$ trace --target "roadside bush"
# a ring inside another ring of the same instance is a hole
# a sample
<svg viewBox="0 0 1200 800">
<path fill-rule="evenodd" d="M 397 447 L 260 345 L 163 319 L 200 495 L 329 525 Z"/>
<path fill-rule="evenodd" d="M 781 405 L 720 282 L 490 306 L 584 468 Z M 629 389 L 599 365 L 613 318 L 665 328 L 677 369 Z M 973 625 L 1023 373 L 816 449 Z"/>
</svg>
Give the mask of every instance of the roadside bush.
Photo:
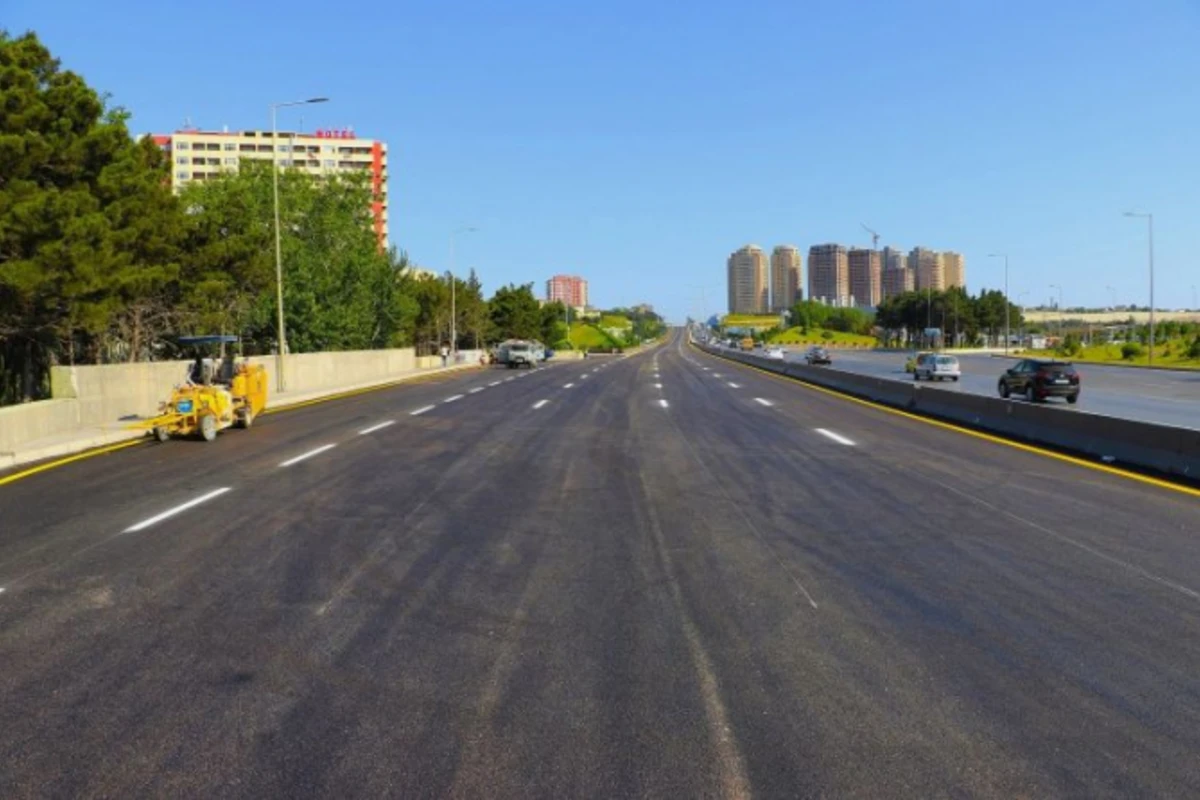
<svg viewBox="0 0 1200 800">
<path fill-rule="evenodd" d="M 1197 335 L 1191 344 L 1187 351 L 1187 359 L 1200 359 L 1200 335 Z"/>
<path fill-rule="evenodd" d="M 834 334 L 829 330 L 824 330 L 821 334 L 821 338 L 827 341 L 834 339 Z"/>
<path fill-rule="evenodd" d="M 1140 344 L 1133 342 L 1126 342 L 1121 349 L 1122 358 L 1125 360 L 1133 360 L 1139 357 L 1143 354 L 1143 349 Z"/>
<path fill-rule="evenodd" d="M 1074 357 L 1079 355 L 1082 351 L 1082 346 L 1080 338 L 1077 334 L 1072 333 L 1067 335 L 1059 349 L 1060 354 L 1069 357 Z"/>
</svg>

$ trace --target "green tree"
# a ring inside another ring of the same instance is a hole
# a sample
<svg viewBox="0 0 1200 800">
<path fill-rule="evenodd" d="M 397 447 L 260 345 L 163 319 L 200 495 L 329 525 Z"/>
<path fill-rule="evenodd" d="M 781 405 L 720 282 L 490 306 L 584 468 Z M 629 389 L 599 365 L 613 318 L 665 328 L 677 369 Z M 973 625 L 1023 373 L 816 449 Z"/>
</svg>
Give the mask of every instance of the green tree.
<svg viewBox="0 0 1200 800">
<path fill-rule="evenodd" d="M 63 69 L 32 32 L 15 38 L 0 29 L 0 94 L 3 98 L 0 135 L 0 401 L 35 398 L 44 390 L 47 367 L 61 360 L 72 362 L 101 359 L 108 341 L 128 337 L 109 348 L 124 357 L 135 357 L 145 350 L 156 325 L 152 311 L 169 303 L 177 265 L 178 207 L 164 183 L 161 155 L 151 142 L 135 143 L 126 129 L 126 113 L 111 107 L 75 73 Z"/>
<path fill-rule="evenodd" d="M 510 284 L 497 290 L 489 302 L 489 313 L 496 335 L 500 339 L 516 338 L 525 339 L 537 339 L 543 334 L 541 310 L 533 292 L 533 284 L 516 285 Z"/>
</svg>

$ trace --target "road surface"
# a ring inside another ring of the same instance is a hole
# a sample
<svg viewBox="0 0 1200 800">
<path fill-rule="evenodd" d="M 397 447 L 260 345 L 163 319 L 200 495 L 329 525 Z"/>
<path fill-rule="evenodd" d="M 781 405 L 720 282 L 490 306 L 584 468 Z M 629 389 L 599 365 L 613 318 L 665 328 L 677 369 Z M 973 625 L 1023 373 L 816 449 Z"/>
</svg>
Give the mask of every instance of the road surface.
<svg viewBox="0 0 1200 800">
<path fill-rule="evenodd" d="M 1200 371 L 1170 370 L 1146 370 L 1081 363 L 1076 366 L 1083 376 L 1083 389 L 1079 404 L 1069 409 L 1073 412 L 1090 413 L 1181 427 L 1200 428 Z M 944 382 L 932 384 L 935 388 L 998 397 L 997 384 L 1000 376 L 1015 360 L 982 355 L 960 355 L 959 360 L 964 375 L 959 383 Z M 912 382 L 912 377 L 904 371 L 906 353 L 838 350 L 833 352 L 835 368 L 861 374 Z M 803 361 L 803 349 L 787 353 L 790 360 Z M 1050 403 L 1067 410 L 1066 401 L 1056 400 Z"/>
<path fill-rule="evenodd" d="M 783 381 L 691 350 L 677 340 L 627 359 L 591 359 L 519 374 L 485 369 L 266 416 L 250 431 L 132 448 L 40 473 L 0 489 L 0 797 L 561 797 L 1197 796 L 1200 782 L 1200 499 L 922 423 Z"/>
</svg>

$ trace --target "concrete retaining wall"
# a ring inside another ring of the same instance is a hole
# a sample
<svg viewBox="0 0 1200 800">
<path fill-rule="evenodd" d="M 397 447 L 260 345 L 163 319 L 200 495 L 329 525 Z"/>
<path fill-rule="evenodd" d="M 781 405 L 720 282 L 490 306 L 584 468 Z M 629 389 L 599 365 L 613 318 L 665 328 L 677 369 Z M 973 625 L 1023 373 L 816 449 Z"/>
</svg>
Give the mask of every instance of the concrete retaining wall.
<svg viewBox="0 0 1200 800">
<path fill-rule="evenodd" d="M 943 419 L 1009 437 L 1072 451 L 1103 460 L 1152 470 L 1193 480 L 1200 479 L 1200 431 L 1103 416 L 1055 406 L 1043 405 L 943 390 L 914 383 L 861 375 L 825 368 L 772 360 L 748 354 L 703 348 L 714 355 L 789 376 L 810 383 L 913 412 Z"/>
<path fill-rule="evenodd" d="M 184 381 L 191 361 L 165 361 L 126 364 L 55 367 L 51 370 L 52 400 L 0 408 L 0 454 L 17 452 L 22 444 L 88 427 L 119 427 L 122 420 L 155 414 L 174 386 Z M 387 350 L 293 354 L 285 358 L 286 395 L 358 386 L 441 366 L 441 357 L 417 358 L 412 348 Z M 248 359 L 265 366 L 269 376 L 270 395 L 277 399 L 276 358 L 271 355 Z M 475 351 L 461 351 L 462 363 L 476 363 L 480 354 Z"/>
</svg>

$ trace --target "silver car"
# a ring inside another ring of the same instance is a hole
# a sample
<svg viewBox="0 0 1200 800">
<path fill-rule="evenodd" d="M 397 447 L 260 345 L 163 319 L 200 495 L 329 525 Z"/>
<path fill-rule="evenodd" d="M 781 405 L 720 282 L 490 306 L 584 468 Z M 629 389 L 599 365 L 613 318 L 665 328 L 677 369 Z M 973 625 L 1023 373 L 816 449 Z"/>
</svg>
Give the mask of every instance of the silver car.
<svg viewBox="0 0 1200 800">
<path fill-rule="evenodd" d="M 929 380 L 948 380 L 958 381 L 962 375 L 958 359 L 952 356 L 937 354 L 930 354 L 918 358 L 914 370 L 914 380 L 924 379 Z"/>
</svg>

